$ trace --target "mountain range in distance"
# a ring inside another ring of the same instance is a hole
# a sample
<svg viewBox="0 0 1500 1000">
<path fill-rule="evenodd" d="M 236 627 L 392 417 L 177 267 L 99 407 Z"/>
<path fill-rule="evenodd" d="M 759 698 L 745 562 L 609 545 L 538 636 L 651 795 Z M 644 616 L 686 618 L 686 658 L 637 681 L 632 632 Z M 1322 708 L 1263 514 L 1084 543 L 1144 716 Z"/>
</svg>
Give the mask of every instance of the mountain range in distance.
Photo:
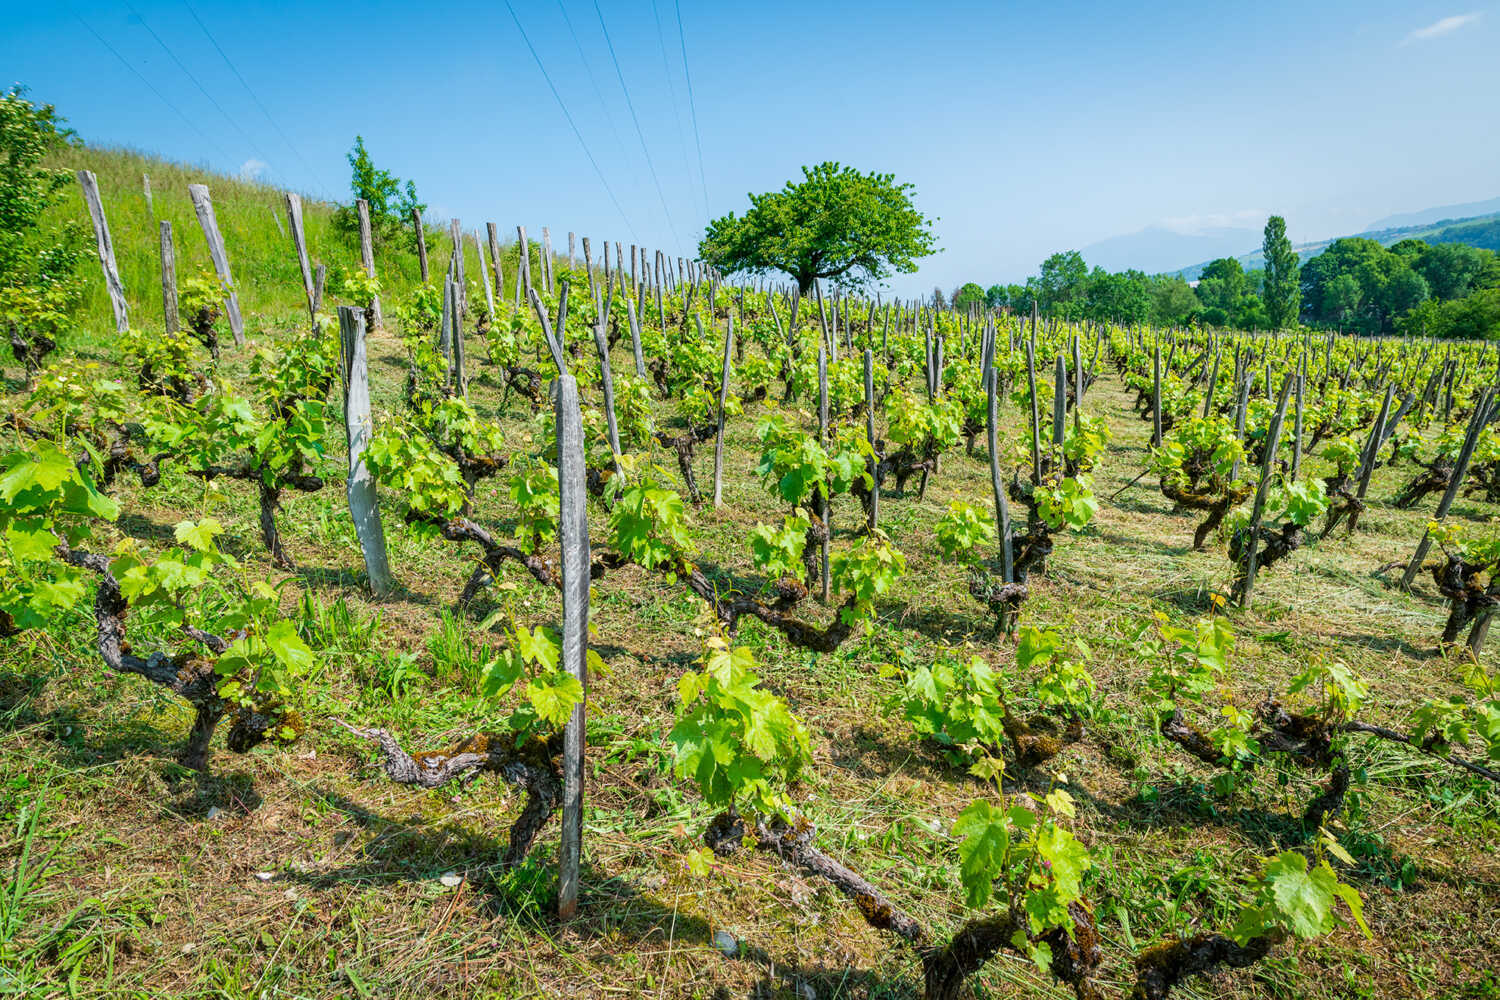
<svg viewBox="0 0 1500 1000">
<path fill-rule="evenodd" d="M 1183 233 L 1164 226 L 1151 226 L 1137 232 L 1113 237 L 1082 247 L 1080 252 L 1090 266 L 1098 265 L 1111 272 L 1134 268 L 1149 274 L 1163 273 L 1178 274 L 1189 280 L 1196 279 L 1209 261 L 1223 257 L 1235 257 L 1248 269 L 1262 266 L 1263 259 L 1259 249 L 1263 232 L 1257 228 L 1230 226 L 1205 228 L 1194 233 Z M 1369 238 L 1388 246 L 1407 238 L 1420 238 L 1432 243 L 1455 242 L 1500 251 L 1500 198 L 1483 201 L 1434 207 L 1418 211 L 1391 215 L 1372 222 L 1364 231 L 1343 235 Z M 1303 260 L 1318 254 L 1341 235 L 1294 246 Z M 1198 263 L 1182 266 L 1184 259 Z"/>
</svg>

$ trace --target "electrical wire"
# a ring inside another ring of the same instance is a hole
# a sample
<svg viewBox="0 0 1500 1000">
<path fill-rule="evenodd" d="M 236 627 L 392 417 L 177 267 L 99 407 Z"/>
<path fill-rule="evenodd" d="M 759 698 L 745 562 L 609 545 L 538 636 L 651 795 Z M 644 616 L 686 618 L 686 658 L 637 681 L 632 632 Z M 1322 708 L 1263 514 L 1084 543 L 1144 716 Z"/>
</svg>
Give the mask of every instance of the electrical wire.
<svg viewBox="0 0 1500 1000">
<path fill-rule="evenodd" d="M 627 214 L 613 191 L 584 139 L 567 107 L 524 29 L 510 1 L 505 0 L 505 4 L 516 26 L 559 107 L 611 201 L 629 230 L 636 242 L 640 241 Z"/>
<path fill-rule="evenodd" d="M 126 5 L 141 25 L 151 36 L 181 71 L 192 81 L 208 100 L 248 143 L 250 150 L 263 158 L 258 142 L 249 135 L 245 130 L 219 103 L 199 80 L 182 62 L 154 30 L 139 11 L 127 0 Z"/>
<path fill-rule="evenodd" d="M 557 0 L 559 9 L 590 83 L 615 143 L 615 149 L 622 163 L 625 159 L 624 153 L 625 145 L 614 123 L 614 117 L 610 112 L 596 78 L 592 71 L 591 64 L 583 48 L 562 0 Z"/>
<path fill-rule="evenodd" d="M 598 0 L 594 0 L 594 7 L 631 116 L 638 136 L 647 165 L 657 191 L 673 239 L 680 252 L 682 242 L 677 232 L 658 176 L 636 112 L 623 76 Z"/>
<path fill-rule="evenodd" d="M 185 7 L 228 67 L 244 88 L 262 114 L 308 173 L 310 180 L 316 177 L 316 171 L 270 113 L 191 4 L 188 0 L 182 0 Z"/>
<path fill-rule="evenodd" d="M 692 123 L 696 141 L 701 187 L 704 198 L 706 218 L 712 218 L 706 182 L 706 174 L 704 170 L 701 138 L 696 111 L 694 95 L 688 61 L 681 13 L 680 0 L 674 0 L 675 4 L 683 62 L 684 74 L 686 79 Z"/>
<path fill-rule="evenodd" d="M 159 99 L 194 131 L 220 154 L 226 162 L 234 158 L 175 105 L 158 89 L 133 65 L 101 35 L 75 10 L 69 9 L 75 19 L 107 50 L 134 75 Z"/>
<path fill-rule="evenodd" d="M 652 8 L 663 65 L 664 75 L 668 89 L 669 100 L 677 130 L 678 145 L 682 160 L 683 175 L 687 180 L 689 188 L 695 182 L 688 161 L 687 148 L 683 126 L 683 117 L 680 112 L 670 61 L 667 52 L 665 38 L 661 23 L 658 0 L 652 0 Z"/>
</svg>

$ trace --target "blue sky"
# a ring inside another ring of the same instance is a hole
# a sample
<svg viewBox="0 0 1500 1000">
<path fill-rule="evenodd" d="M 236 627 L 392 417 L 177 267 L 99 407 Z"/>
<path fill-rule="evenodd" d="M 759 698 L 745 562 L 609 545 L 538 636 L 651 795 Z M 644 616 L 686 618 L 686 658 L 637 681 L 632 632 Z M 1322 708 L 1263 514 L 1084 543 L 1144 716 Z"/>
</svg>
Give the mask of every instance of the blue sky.
<svg viewBox="0 0 1500 1000">
<path fill-rule="evenodd" d="M 1362 2 L 1215 4 L 850 4 L 681 2 L 666 0 L 511 0 L 514 12 L 615 197 L 606 192 L 504 3 L 273 3 L 260 0 L 1 0 L 0 67 L 60 110 L 90 143 L 126 145 L 231 172 L 247 171 L 317 196 L 347 196 L 346 151 L 360 132 L 379 165 L 414 180 L 432 215 L 590 235 L 690 253 L 707 218 L 745 207 L 745 193 L 778 187 L 804 164 L 830 159 L 914 182 L 919 207 L 933 217 L 942 252 L 893 284 L 899 294 L 1024 277 L 1049 253 L 1162 223 L 1184 231 L 1221 223 L 1259 226 L 1270 210 L 1285 215 L 1295 240 L 1355 230 L 1388 213 L 1500 196 L 1500 10 L 1457 0 L 1435 3 Z"/>
</svg>

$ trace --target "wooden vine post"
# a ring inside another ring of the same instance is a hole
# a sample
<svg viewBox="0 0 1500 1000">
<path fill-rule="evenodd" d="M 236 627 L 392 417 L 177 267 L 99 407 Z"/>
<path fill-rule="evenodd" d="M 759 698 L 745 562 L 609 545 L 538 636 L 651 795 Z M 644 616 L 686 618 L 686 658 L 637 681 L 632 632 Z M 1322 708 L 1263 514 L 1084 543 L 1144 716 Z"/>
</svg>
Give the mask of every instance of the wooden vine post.
<svg viewBox="0 0 1500 1000">
<path fill-rule="evenodd" d="M 867 347 L 864 353 L 864 386 L 866 413 L 867 436 L 872 456 L 868 463 L 871 479 L 869 512 L 867 522 L 867 528 L 871 533 L 878 528 L 879 487 L 878 457 L 876 451 L 875 408 L 873 370 L 873 351 Z"/>
<path fill-rule="evenodd" d="M 823 522 L 821 545 L 821 598 L 826 605 L 831 595 L 830 566 L 830 542 L 832 534 L 831 515 L 831 505 L 828 499 L 828 488 L 825 481 L 819 485 L 819 515 Z M 818 358 L 819 394 L 819 445 L 827 448 L 829 423 L 828 356 L 823 346 L 820 342 Z"/>
<path fill-rule="evenodd" d="M 1490 387 L 1481 394 L 1475 406 L 1460 453 L 1447 489 L 1436 510 L 1433 520 L 1439 522 L 1443 521 L 1463 482 L 1481 431 L 1492 415 L 1496 390 Z M 1417 548 L 1401 579 L 1402 589 L 1409 589 L 1431 545 L 1431 532 L 1425 530 Z"/>
<path fill-rule="evenodd" d="M 357 536 L 361 547 L 372 592 L 378 598 L 391 593 L 392 585 L 374 477 L 363 462 L 363 454 L 373 436 L 363 310 L 341 305 L 339 313 L 346 436 L 348 457 L 347 497 Z"/>
<path fill-rule="evenodd" d="M 1152 446 L 1159 449 L 1162 444 L 1162 416 L 1161 412 L 1162 392 L 1162 369 L 1160 345 L 1159 339 L 1154 346 L 1153 361 L 1153 396 L 1152 407 L 1153 429 Z"/>
<path fill-rule="evenodd" d="M 112 240 L 94 172 L 79 169 L 76 175 L 85 198 L 96 238 L 97 251 L 116 323 L 117 332 L 122 333 L 129 329 L 128 311 L 121 280 L 119 275 Z"/>
<path fill-rule="evenodd" d="M 1245 575 L 1239 589 L 1239 605 L 1243 608 L 1249 607 L 1257 568 L 1258 532 L 1268 493 L 1270 480 L 1292 384 L 1292 377 L 1288 376 L 1284 379 L 1276 411 L 1268 428 L 1260 478 L 1247 528 Z M 1247 377 L 1246 386 L 1250 383 Z"/>
<path fill-rule="evenodd" d="M 413 227 L 418 255 L 421 283 L 426 284 L 430 279 L 429 263 L 425 236 L 425 232 L 420 208 L 412 207 L 410 214 Z"/>
<path fill-rule="evenodd" d="M 313 276 L 306 244 L 302 207 L 300 196 L 294 193 L 286 193 L 285 200 L 291 236 L 297 256 L 311 322 L 315 322 L 316 316 Z M 423 259 L 425 265 L 425 253 Z"/>
<path fill-rule="evenodd" d="M 1355 505 L 1349 515 L 1349 528 L 1350 534 L 1355 530 L 1361 509 L 1374 469 L 1378 462 L 1378 453 L 1384 441 L 1385 429 L 1389 412 L 1395 389 L 1394 384 L 1388 386 L 1383 403 L 1370 433 L 1365 452 L 1362 456 L 1356 499 L 1361 502 Z M 1394 431 L 1394 422 L 1391 426 Z"/>
<path fill-rule="evenodd" d="M 237 346 L 244 346 L 244 325 L 224 241 L 218 227 L 208 188 L 201 184 L 189 184 L 189 192 L 217 274 L 225 290 L 227 311 L 233 337 Z"/>
<path fill-rule="evenodd" d="M 1014 583 L 1013 547 L 1007 499 L 1003 483 L 997 430 L 998 426 L 998 374 L 994 367 L 995 332 L 991 327 L 985 339 L 982 374 L 987 397 L 986 437 L 997 523 L 997 532 L 1002 562 L 1003 583 Z"/>
<path fill-rule="evenodd" d="M 600 359 L 601 371 L 601 385 L 607 425 L 607 431 L 616 476 L 623 479 L 623 470 L 620 464 L 621 447 L 619 438 L 612 373 L 607 333 L 608 313 L 607 308 L 600 308 L 596 302 L 596 313 L 598 320 L 593 328 L 593 339 Z M 562 296 L 565 300 L 570 281 L 565 277 L 562 282 Z M 560 309 L 559 331 L 566 319 Z"/>
<path fill-rule="evenodd" d="M 714 463 L 713 505 L 716 508 L 722 505 L 722 482 L 727 398 L 729 390 L 734 332 L 733 316 L 731 311 L 728 321 L 724 345 L 720 391 L 718 399 L 717 430 Z"/>
<path fill-rule="evenodd" d="M 577 914 L 580 878 L 583 790 L 585 755 L 585 708 L 588 686 L 587 667 L 590 570 L 590 547 L 587 524 L 583 434 L 576 379 L 563 372 L 556 381 L 555 398 L 560 506 L 559 521 L 563 615 L 561 667 L 579 681 L 584 696 L 573 708 L 564 732 L 562 826 L 559 868 L 558 917 L 569 921 Z"/>
<path fill-rule="evenodd" d="M 167 219 L 159 222 L 161 273 L 165 330 L 169 334 L 175 333 L 179 328 L 178 300 L 175 271 L 175 255 L 171 224 Z"/>
</svg>

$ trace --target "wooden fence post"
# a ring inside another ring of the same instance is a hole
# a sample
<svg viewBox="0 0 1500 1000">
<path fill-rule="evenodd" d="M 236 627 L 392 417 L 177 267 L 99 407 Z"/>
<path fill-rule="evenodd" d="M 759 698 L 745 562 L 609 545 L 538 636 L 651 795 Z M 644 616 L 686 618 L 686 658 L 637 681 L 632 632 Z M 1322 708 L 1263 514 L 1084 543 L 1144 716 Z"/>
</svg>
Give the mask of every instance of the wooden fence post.
<svg viewBox="0 0 1500 1000">
<path fill-rule="evenodd" d="M 316 315 L 314 299 L 314 287 L 311 266 L 306 244 L 302 207 L 300 196 L 294 193 L 286 193 L 285 200 L 291 235 L 297 255 L 304 286 L 307 305 L 309 309 L 310 321 L 315 321 Z"/>
<path fill-rule="evenodd" d="M 226 304 L 233 337 L 237 346 L 244 346 L 244 325 L 224 241 L 218 227 L 208 188 L 201 184 L 189 184 L 189 193 L 218 276 L 226 291 Z"/>
<path fill-rule="evenodd" d="M 583 791 L 585 767 L 585 743 L 590 565 L 590 548 L 587 522 L 583 435 L 576 380 L 572 375 L 559 375 L 555 390 L 560 505 L 559 520 L 563 613 L 563 635 L 560 667 L 579 681 L 585 697 L 574 706 L 564 732 L 562 824 L 559 869 L 558 915 L 567 921 L 577 914 L 580 879 Z"/>
<path fill-rule="evenodd" d="M 368 202 L 360 198 L 357 203 L 361 260 L 361 264 L 368 277 L 375 280 L 376 274 L 373 252 L 373 242 Z M 383 316 L 379 294 L 372 298 L 370 307 L 376 328 L 383 328 Z"/>
<path fill-rule="evenodd" d="M 79 170 L 76 175 L 82 189 L 96 237 L 97 251 L 116 323 L 117 332 L 122 333 L 129 329 L 128 311 L 121 280 L 118 271 L 113 245 L 95 175 L 89 170 Z"/>
<path fill-rule="evenodd" d="M 726 409 L 731 371 L 731 354 L 734 337 L 733 313 L 729 316 L 724 346 L 720 391 L 718 402 L 717 438 L 715 449 L 713 503 L 715 508 L 722 505 L 722 483 L 724 440 L 726 420 Z"/>
<path fill-rule="evenodd" d="M 489 277 L 485 260 L 485 246 L 477 230 L 473 233 L 476 244 L 476 254 L 479 263 L 481 283 L 485 291 L 486 311 L 487 324 L 493 326 L 495 319 L 495 308 L 493 292 Z"/>
<path fill-rule="evenodd" d="M 373 594 L 380 598 L 390 593 L 392 586 L 375 481 L 362 459 L 373 434 L 373 424 L 371 416 L 363 309 L 341 305 L 339 312 L 346 437 L 348 456 L 347 498 Z"/>
<path fill-rule="evenodd" d="M 165 330 L 169 334 L 176 333 L 179 328 L 178 300 L 175 273 L 175 255 L 171 223 L 167 220 L 161 220 L 159 224 L 161 273 Z"/>
<path fill-rule="evenodd" d="M 429 263 L 425 236 L 425 231 L 420 208 L 412 207 L 410 215 L 413 224 L 419 263 L 421 283 L 426 284 L 430 279 Z"/>
<path fill-rule="evenodd" d="M 1014 583 L 1013 551 L 1008 506 L 1002 478 L 997 432 L 998 420 L 998 374 L 993 363 L 996 334 L 991 330 L 986 343 L 984 353 L 983 377 L 987 395 L 987 420 L 986 433 L 991 476 L 991 482 L 996 512 L 998 540 L 1002 559 L 1002 576 L 1005 583 Z"/>
<path fill-rule="evenodd" d="M 867 522 L 867 528 L 871 533 L 878 528 L 879 489 L 879 461 L 876 450 L 875 410 L 873 370 L 873 351 L 867 347 L 864 353 L 864 385 L 866 412 L 867 436 L 872 455 L 869 464 L 869 472 L 871 476 L 870 499 L 870 507 Z"/>
<path fill-rule="evenodd" d="M 1162 444 L 1162 421 L 1161 408 L 1162 386 L 1162 374 L 1160 344 L 1159 339 L 1154 346 L 1153 359 L 1154 386 L 1152 406 L 1153 426 L 1152 446 L 1159 449 Z"/>
<path fill-rule="evenodd" d="M 622 477 L 623 471 L 620 463 L 621 447 L 619 437 L 607 330 L 608 312 L 603 308 L 597 310 L 598 319 L 593 328 L 593 339 L 600 358 L 601 370 L 601 383 L 606 419 L 606 425 L 616 475 Z M 564 296 L 569 283 L 564 279 Z"/>
<path fill-rule="evenodd" d="M 1481 430 L 1493 414 L 1492 407 L 1496 392 L 1495 388 L 1487 388 L 1480 395 L 1471 418 L 1464 442 L 1447 489 L 1438 506 L 1433 519 L 1438 522 L 1443 521 L 1464 479 Z M 1431 531 L 1425 531 L 1418 546 L 1401 579 L 1401 585 L 1405 590 L 1410 587 L 1431 545 Z"/>
<path fill-rule="evenodd" d="M 831 505 L 828 499 L 826 483 L 819 483 L 819 515 L 823 522 L 821 549 L 821 600 L 826 604 L 831 596 L 830 565 L 830 542 L 832 533 L 831 516 Z M 828 359 L 824 346 L 820 342 L 818 358 L 819 396 L 819 445 L 827 448 L 829 416 L 828 391 Z"/>
<path fill-rule="evenodd" d="M 1289 396 L 1291 385 L 1291 376 L 1287 376 L 1283 383 L 1277 408 L 1268 428 L 1260 478 L 1247 528 L 1245 574 L 1239 588 L 1239 603 L 1242 608 L 1249 607 L 1256 573 L 1260 522 L 1269 490 L 1269 484 Z M 1247 388 L 1250 380 L 1247 376 L 1246 383 Z"/>
<path fill-rule="evenodd" d="M 152 218 L 155 219 L 152 192 L 149 175 L 143 174 L 142 177 L 143 191 L 148 211 L 148 215 Z"/>
</svg>

